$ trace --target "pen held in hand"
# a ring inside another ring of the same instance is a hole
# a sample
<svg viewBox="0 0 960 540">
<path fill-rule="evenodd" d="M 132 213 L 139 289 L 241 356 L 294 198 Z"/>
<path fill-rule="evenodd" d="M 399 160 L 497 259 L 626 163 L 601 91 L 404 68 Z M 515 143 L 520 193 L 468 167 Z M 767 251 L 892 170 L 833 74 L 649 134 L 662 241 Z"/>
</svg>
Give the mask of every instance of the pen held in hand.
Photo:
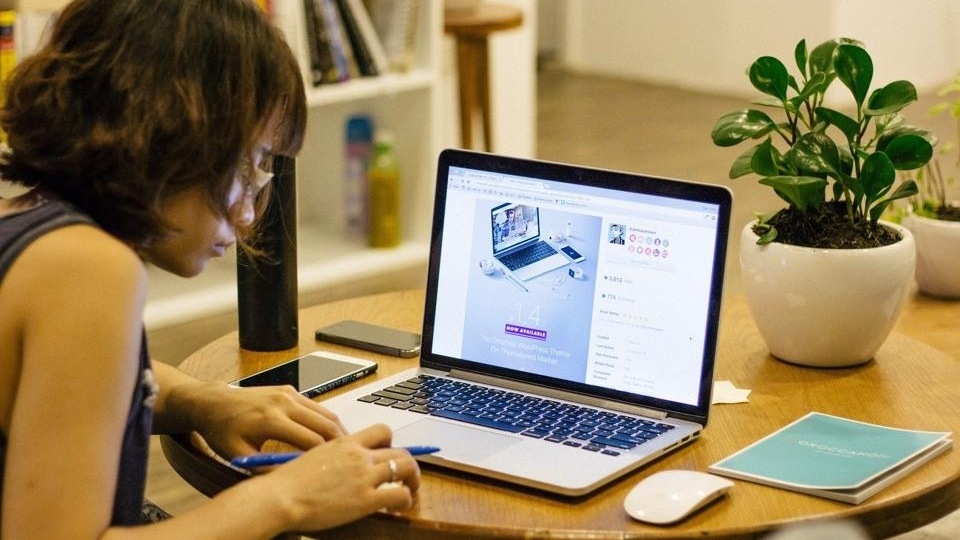
<svg viewBox="0 0 960 540">
<path fill-rule="evenodd" d="M 287 452 L 285 453 L 266 453 L 237 457 L 230 460 L 230 464 L 236 467 L 247 469 L 267 466 L 278 465 L 299 457 L 303 452 Z M 431 446 L 409 446 L 404 448 L 413 456 L 424 455 L 435 453 L 441 450 L 439 447 Z"/>
</svg>

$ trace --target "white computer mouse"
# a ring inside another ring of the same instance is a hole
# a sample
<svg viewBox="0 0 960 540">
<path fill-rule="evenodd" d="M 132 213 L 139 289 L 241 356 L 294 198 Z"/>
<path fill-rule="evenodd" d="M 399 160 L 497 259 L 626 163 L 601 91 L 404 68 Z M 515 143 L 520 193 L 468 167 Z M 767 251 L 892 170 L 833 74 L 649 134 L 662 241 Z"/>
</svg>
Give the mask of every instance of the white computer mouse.
<svg viewBox="0 0 960 540">
<path fill-rule="evenodd" d="M 630 491 L 624 501 L 624 509 L 634 519 L 648 523 L 660 525 L 670 524 L 680 520 L 724 494 L 733 486 L 733 482 L 721 477 L 702 472 L 686 470 L 668 470 L 655 473 L 643 479 Z"/>
</svg>

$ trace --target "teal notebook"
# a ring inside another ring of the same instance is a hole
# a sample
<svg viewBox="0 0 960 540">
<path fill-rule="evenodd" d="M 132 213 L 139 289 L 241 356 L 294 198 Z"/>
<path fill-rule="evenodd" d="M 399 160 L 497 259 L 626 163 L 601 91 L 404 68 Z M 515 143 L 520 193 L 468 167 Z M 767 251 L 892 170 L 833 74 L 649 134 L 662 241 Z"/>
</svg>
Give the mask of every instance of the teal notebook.
<svg viewBox="0 0 960 540">
<path fill-rule="evenodd" d="M 709 467 L 709 471 L 718 474 L 828 498 L 854 504 L 861 502 L 952 446 L 951 433 L 907 430 L 875 425 L 815 412 L 811 413 Z"/>
</svg>

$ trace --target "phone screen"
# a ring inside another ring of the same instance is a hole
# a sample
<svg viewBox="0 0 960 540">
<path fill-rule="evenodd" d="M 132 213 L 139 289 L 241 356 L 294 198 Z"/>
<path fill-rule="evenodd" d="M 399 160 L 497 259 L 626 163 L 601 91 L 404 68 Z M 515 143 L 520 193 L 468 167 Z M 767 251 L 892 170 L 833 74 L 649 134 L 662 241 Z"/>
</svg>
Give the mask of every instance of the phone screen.
<svg viewBox="0 0 960 540">
<path fill-rule="evenodd" d="M 564 246 L 560 249 L 571 258 L 575 260 L 583 258 L 582 255 L 573 248 L 569 246 Z"/>
<path fill-rule="evenodd" d="M 364 360 L 350 361 L 323 355 L 313 354 L 301 357 L 239 380 L 234 384 L 241 387 L 284 385 L 294 386 L 299 392 L 314 395 L 324 392 L 368 374 L 373 373 L 377 367 L 376 363 Z"/>
</svg>

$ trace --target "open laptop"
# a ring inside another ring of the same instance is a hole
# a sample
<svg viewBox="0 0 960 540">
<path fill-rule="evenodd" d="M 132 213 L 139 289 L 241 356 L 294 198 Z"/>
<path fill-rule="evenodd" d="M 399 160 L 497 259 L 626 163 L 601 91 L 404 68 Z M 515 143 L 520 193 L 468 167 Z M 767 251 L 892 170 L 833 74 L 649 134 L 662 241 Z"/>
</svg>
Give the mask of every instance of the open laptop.
<svg viewBox="0 0 960 540">
<path fill-rule="evenodd" d="M 523 281 L 528 280 L 560 267 L 568 264 L 569 260 L 549 243 L 541 239 L 540 212 L 537 206 L 529 204 L 508 202 L 493 207 L 490 211 L 490 223 L 493 255 L 503 266 L 505 272 L 510 272 L 512 276 Z M 563 233 L 554 231 L 554 236 Z"/>
<path fill-rule="evenodd" d="M 394 428 L 394 445 L 434 445 L 443 449 L 419 461 L 568 496 L 581 496 L 695 439 L 708 421 L 731 203 L 727 188 L 633 174 L 457 150 L 444 150 L 439 157 L 420 366 L 324 401 L 351 430 L 382 421 Z M 565 266 L 522 283 L 491 264 L 490 214 L 505 203 L 538 208 L 539 228 L 552 231 L 557 248 L 571 247 L 578 255 Z"/>
</svg>

